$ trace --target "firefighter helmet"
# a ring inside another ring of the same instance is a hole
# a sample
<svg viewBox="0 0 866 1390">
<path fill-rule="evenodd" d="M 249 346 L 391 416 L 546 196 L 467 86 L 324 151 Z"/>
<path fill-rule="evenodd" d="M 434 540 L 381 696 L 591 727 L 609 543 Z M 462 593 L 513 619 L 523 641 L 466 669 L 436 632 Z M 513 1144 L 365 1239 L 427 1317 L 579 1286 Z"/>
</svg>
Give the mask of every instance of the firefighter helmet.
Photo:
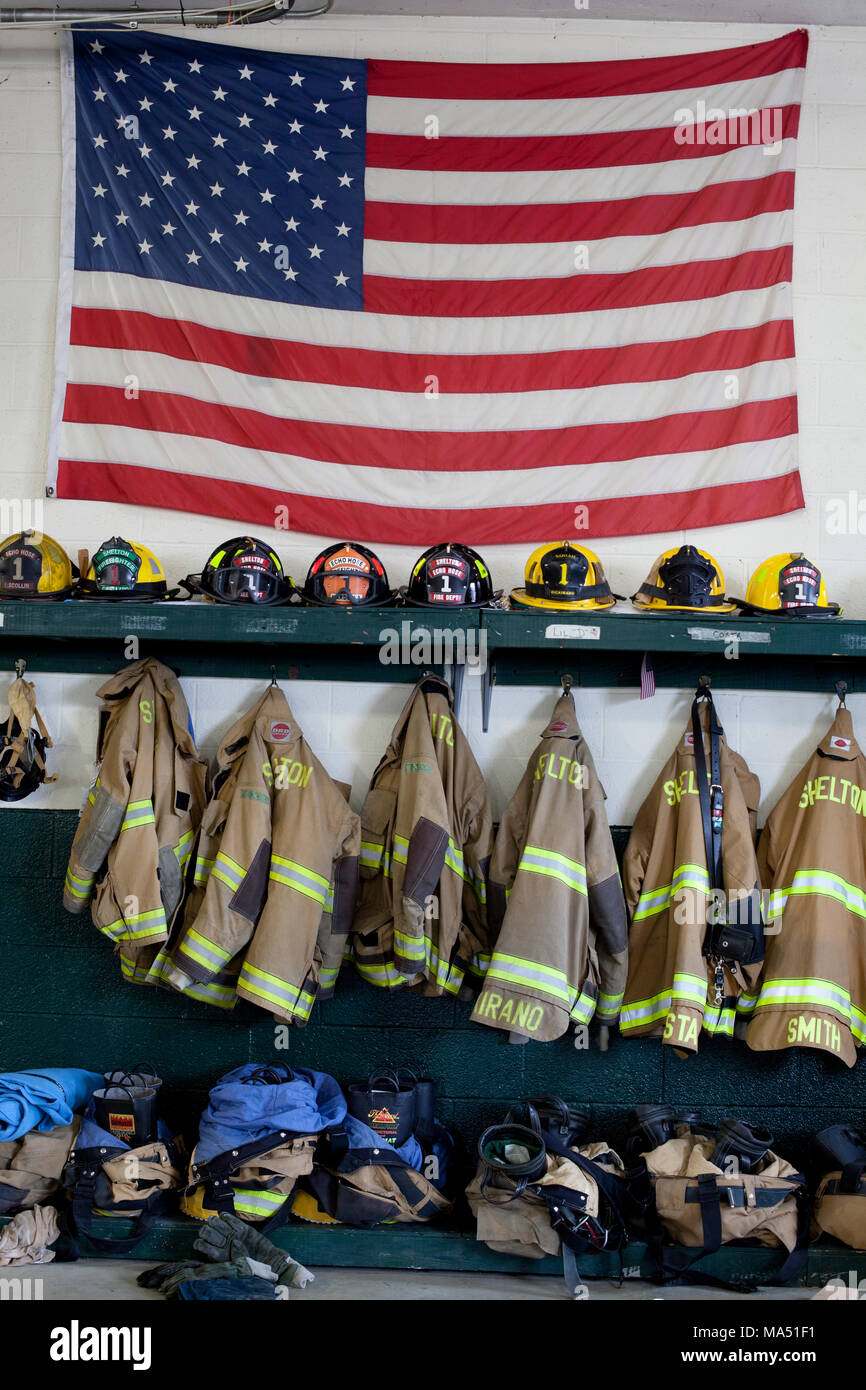
<svg viewBox="0 0 866 1390">
<path fill-rule="evenodd" d="M 738 600 L 739 606 L 747 613 L 795 617 L 835 617 L 841 613 L 841 606 L 828 601 L 824 580 L 820 570 L 801 553 L 789 552 L 772 556 L 759 565 L 750 580 L 745 601 Z"/>
<path fill-rule="evenodd" d="M 431 547 L 420 556 L 412 570 L 406 594 L 406 602 L 414 606 L 437 608 L 461 606 L 466 607 L 480 607 L 489 606 L 494 597 L 491 576 L 483 559 L 476 551 L 461 543 L 447 543 Z"/>
<path fill-rule="evenodd" d="M 516 606 L 561 611 L 607 608 L 615 604 L 616 599 L 610 590 L 601 562 L 591 549 L 568 542 L 541 545 L 530 555 L 525 567 L 525 587 L 512 590 L 511 599 Z"/>
<path fill-rule="evenodd" d="M 384 567 L 373 551 L 356 542 L 334 543 L 322 551 L 310 566 L 302 593 L 307 602 L 318 605 L 365 606 L 386 604 L 394 598 Z"/>
<path fill-rule="evenodd" d="M 200 575 L 189 575 L 183 582 L 184 587 L 222 603 L 268 605 L 284 603 L 290 595 L 292 587 L 290 581 L 285 578 L 280 558 L 267 542 L 251 536 L 232 537 L 213 551 Z"/>
<path fill-rule="evenodd" d="M 85 576 L 79 582 L 78 591 L 80 597 L 108 600 L 126 600 L 149 601 L 168 598 L 169 594 L 165 574 L 156 556 L 144 545 L 115 536 L 101 544 L 92 557 Z"/>
<path fill-rule="evenodd" d="M 61 546 L 46 534 L 29 529 L 10 536 L 0 544 L 0 599 L 38 599 L 55 600 L 70 597 L 74 588 L 73 577 L 78 578 L 78 572 Z"/>
<path fill-rule="evenodd" d="M 734 611 L 736 605 L 726 598 L 724 577 L 721 568 L 710 553 L 691 545 L 666 550 L 655 562 L 646 580 L 632 597 L 633 606 L 646 611 L 691 611 L 715 613 L 728 613 Z"/>
</svg>

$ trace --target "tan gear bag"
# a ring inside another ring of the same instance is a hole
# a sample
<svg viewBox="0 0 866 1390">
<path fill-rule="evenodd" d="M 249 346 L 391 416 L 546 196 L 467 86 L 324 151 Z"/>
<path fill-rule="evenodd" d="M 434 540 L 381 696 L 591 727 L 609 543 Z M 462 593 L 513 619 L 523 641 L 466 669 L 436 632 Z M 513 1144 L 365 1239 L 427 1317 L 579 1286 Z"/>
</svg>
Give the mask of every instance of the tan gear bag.
<svg viewBox="0 0 866 1390">
<path fill-rule="evenodd" d="M 805 1178 L 784 1159 L 768 1149 L 755 1172 L 725 1171 L 711 1161 L 717 1140 L 682 1128 L 675 1137 L 643 1155 L 654 1202 L 654 1218 L 649 1225 L 650 1246 L 659 1266 L 662 1279 L 682 1278 L 687 1282 L 723 1282 L 697 1271 L 689 1275 L 692 1264 L 726 1244 L 746 1240 L 766 1247 L 787 1249 L 788 1259 L 772 1283 L 788 1283 L 805 1264 L 808 1221 Z M 664 1238 L 685 1249 L 671 1249 Z"/>
</svg>

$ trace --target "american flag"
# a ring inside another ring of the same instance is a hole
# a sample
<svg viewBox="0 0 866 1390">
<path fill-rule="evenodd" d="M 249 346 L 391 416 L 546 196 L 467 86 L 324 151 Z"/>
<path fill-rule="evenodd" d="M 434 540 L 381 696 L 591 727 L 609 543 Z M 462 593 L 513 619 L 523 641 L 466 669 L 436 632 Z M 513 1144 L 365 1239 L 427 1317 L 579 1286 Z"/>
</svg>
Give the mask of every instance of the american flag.
<svg viewBox="0 0 866 1390">
<path fill-rule="evenodd" d="M 449 538 L 482 543 L 670 531 L 779 514 L 800 507 L 791 279 L 795 150 L 807 41 L 805 32 L 717 53 L 612 62 L 484 65 L 306 57 L 148 33 L 110 30 L 74 35 L 64 69 L 66 251 L 61 265 L 55 417 L 48 482 L 60 496 L 157 506 L 328 535 L 425 545 Z"/>
</svg>

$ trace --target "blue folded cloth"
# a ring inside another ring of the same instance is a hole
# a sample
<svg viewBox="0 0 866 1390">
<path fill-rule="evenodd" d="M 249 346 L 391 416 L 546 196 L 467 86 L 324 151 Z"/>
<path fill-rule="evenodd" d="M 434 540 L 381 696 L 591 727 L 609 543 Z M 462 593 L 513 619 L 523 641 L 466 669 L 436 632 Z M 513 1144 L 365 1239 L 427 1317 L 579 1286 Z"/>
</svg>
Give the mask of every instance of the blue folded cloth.
<svg viewBox="0 0 866 1390">
<path fill-rule="evenodd" d="M 90 1099 L 93 1091 L 103 1085 L 103 1075 L 75 1068 L 45 1068 L 47 1069 L 0 1073 L 0 1141 L 7 1142 L 17 1139 L 34 1129 L 45 1131 L 71 1123 L 75 1111 L 82 1109 Z"/>
<path fill-rule="evenodd" d="M 276 1284 L 258 1276 L 247 1277 L 202 1279 L 183 1282 L 178 1286 L 177 1296 L 180 1300 L 193 1301 L 262 1300 L 273 1301 L 276 1297 Z"/>
</svg>

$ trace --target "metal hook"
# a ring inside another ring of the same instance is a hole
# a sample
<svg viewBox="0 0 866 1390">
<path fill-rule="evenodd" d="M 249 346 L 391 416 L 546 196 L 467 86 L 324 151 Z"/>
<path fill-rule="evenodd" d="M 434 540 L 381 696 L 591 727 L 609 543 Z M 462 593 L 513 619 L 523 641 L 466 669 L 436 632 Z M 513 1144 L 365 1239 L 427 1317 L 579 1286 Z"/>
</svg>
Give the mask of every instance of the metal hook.
<svg viewBox="0 0 866 1390">
<path fill-rule="evenodd" d="M 711 683 L 711 676 L 707 674 L 699 676 L 698 684 L 698 688 L 709 690 Z"/>
<path fill-rule="evenodd" d="M 573 685 L 573 677 L 571 674 L 563 673 L 560 678 L 562 689 L 564 694 L 568 694 L 571 690 Z"/>
<path fill-rule="evenodd" d="M 835 681 L 835 688 L 840 703 L 839 708 L 846 708 L 846 695 L 848 687 L 847 682 L 843 680 Z"/>
<path fill-rule="evenodd" d="M 15 667 L 16 677 L 22 678 L 27 668 L 27 664 L 26 660 L 22 658 L 18 658 L 15 662 Z"/>
<path fill-rule="evenodd" d="M 274 665 L 271 665 L 271 687 L 277 686 L 277 682 L 276 669 Z"/>
</svg>

